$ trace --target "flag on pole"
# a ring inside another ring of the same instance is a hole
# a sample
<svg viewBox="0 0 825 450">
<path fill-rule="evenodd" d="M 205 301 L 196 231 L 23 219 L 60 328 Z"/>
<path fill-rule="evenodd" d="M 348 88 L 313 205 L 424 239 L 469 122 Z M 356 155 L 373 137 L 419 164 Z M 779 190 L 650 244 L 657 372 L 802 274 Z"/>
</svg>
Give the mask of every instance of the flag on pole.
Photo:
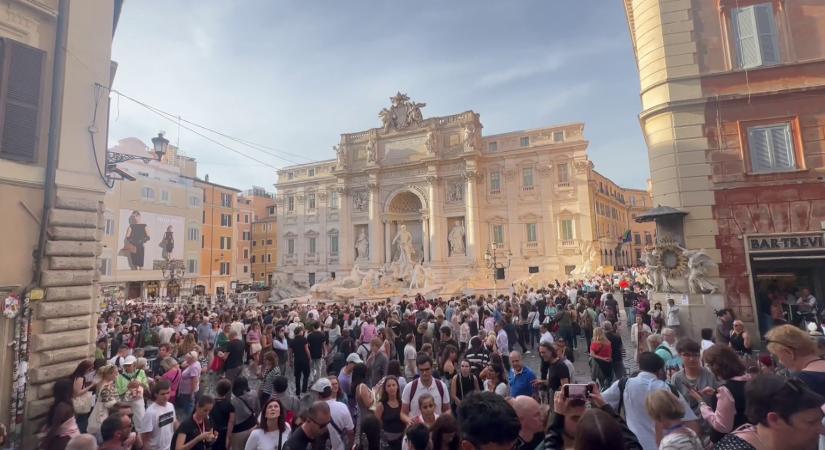
<svg viewBox="0 0 825 450">
<path fill-rule="evenodd" d="M 623 236 L 622 243 L 628 243 L 632 242 L 631 230 L 627 230 L 626 231 Z"/>
</svg>

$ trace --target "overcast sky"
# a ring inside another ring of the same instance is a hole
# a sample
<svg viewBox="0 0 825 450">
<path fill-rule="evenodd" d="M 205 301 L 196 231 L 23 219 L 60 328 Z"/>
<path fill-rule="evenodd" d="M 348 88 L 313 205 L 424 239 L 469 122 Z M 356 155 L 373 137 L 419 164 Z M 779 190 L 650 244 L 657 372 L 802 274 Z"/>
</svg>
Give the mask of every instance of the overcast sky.
<svg viewBox="0 0 825 450">
<path fill-rule="evenodd" d="M 120 63 L 113 87 L 147 104 L 231 136 L 267 146 L 263 152 L 196 128 L 232 149 L 258 159 L 253 161 L 207 140 L 123 98 L 112 97 L 110 143 L 131 135 L 146 140 L 161 130 L 188 155 L 198 159 L 200 177 L 209 174 L 212 181 L 244 189 L 257 185 L 271 189 L 276 177 L 274 167 L 331 158 L 340 134 L 379 126 L 378 111 L 389 104 L 389 97 L 400 90 L 418 102 L 426 102 L 425 117 L 453 114 L 471 109 L 481 114 L 484 135 L 581 121 L 586 124 L 585 135 L 590 142 L 589 154 L 597 169 L 623 186 L 643 188 L 650 172 L 637 116 L 640 109 L 638 77 L 621 2 L 613 0 L 329 0 L 295 1 L 265 0 L 127 0 L 114 40 L 113 59 Z"/>
</svg>

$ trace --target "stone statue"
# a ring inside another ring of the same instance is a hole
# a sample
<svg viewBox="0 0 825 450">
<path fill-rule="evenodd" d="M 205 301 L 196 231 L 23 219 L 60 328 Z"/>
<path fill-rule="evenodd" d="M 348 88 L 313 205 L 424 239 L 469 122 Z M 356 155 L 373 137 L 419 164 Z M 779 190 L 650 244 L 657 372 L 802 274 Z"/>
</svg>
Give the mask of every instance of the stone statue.
<svg viewBox="0 0 825 450">
<path fill-rule="evenodd" d="M 465 229 L 463 225 L 460 221 L 456 220 L 448 235 L 448 239 L 450 250 L 450 256 L 466 254 L 464 238 L 465 238 Z"/>
<path fill-rule="evenodd" d="M 364 228 L 361 228 L 360 232 L 355 244 L 356 254 L 356 259 L 365 259 L 368 257 L 369 247 L 368 237 L 367 236 Z"/>
<path fill-rule="evenodd" d="M 346 164 L 346 155 L 345 150 L 343 145 L 334 145 L 333 148 L 336 154 L 337 162 L 337 168 L 344 168 Z"/>
<path fill-rule="evenodd" d="M 398 244 L 398 253 L 396 259 L 399 263 L 402 275 L 404 275 L 408 272 L 409 267 L 412 263 L 413 250 L 412 237 L 411 233 L 406 229 L 406 225 L 402 224 L 399 229 L 391 244 L 393 245 Z"/>
<path fill-rule="evenodd" d="M 598 259 L 598 251 L 595 247 L 592 242 L 582 240 L 579 245 L 579 249 L 581 256 L 581 263 L 573 270 L 572 275 L 581 276 L 585 276 L 592 275 L 596 266 L 596 262 Z"/>
<path fill-rule="evenodd" d="M 464 188 L 463 183 L 451 183 L 449 186 L 448 192 L 447 194 L 448 202 L 460 202 L 464 200 Z"/>
<path fill-rule="evenodd" d="M 654 249 L 644 251 L 642 255 L 642 262 L 644 262 L 648 272 L 648 278 L 655 292 L 662 292 L 666 291 L 670 292 L 672 288 L 669 283 L 662 267 L 661 266 L 661 259 L 658 250 Z"/>
<path fill-rule="evenodd" d="M 425 107 L 427 103 L 417 103 L 413 101 L 409 101 L 409 109 L 407 115 L 407 124 L 415 124 L 420 126 L 423 119 L 421 108 Z"/>
<path fill-rule="evenodd" d="M 682 248 L 683 253 L 688 260 L 687 266 L 688 268 L 688 289 L 691 294 L 710 294 L 715 293 L 719 288 L 709 280 L 707 273 L 710 268 L 717 266 L 707 253 L 705 249 L 694 250 L 690 250 Z"/>
<path fill-rule="evenodd" d="M 431 130 L 427 132 L 426 139 L 426 146 L 427 150 L 430 154 L 434 154 L 436 151 L 436 140 L 435 135 L 432 130 Z"/>
<path fill-rule="evenodd" d="M 409 289 L 419 289 L 425 287 L 426 275 L 424 268 L 421 264 L 416 264 L 411 271 L 411 278 L 410 282 Z"/>
<path fill-rule="evenodd" d="M 367 162 L 375 162 L 377 158 L 376 157 L 376 143 L 374 137 L 370 136 L 368 143 L 366 144 Z"/>
<path fill-rule="evenodd" d="M 476 130 L 474 124 L 469 124 L 463 128 L 463 139 L 464 145 L 466 150 L 475 149 L 475 140 L 475 136 Z"/>
<path fill-rule="evenodd" d="M 388 108 L 383 108 L 379 113 L 379 118 L 381 119 L 384 132 L 388 132 L 392 123 L 392 113 Z"/>
</svg>

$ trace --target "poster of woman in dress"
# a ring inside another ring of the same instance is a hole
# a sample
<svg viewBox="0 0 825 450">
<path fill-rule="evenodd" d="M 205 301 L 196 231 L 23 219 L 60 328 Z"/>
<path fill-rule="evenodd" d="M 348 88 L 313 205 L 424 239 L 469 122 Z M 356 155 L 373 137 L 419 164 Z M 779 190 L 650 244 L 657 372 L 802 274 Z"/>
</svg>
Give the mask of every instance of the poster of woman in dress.
<svg viewBox="0 0 825 450">
<path fill-rule="evenodd" d="M 179 260 L 183 258 L 183 245 L 175 245 L 175 236 L 182 236 L 184 231 L 184 218 L 179 216 L 170 216 L 134 210 L 120 210 L 119 234 L 122 238 L 122 247 L 118 253 L 120 257 L 117 267 L 118 270 L 123 270 L 127 267 L 131 270 L 154 270 L 162 261 L 171 260 Z"/>
</svg>

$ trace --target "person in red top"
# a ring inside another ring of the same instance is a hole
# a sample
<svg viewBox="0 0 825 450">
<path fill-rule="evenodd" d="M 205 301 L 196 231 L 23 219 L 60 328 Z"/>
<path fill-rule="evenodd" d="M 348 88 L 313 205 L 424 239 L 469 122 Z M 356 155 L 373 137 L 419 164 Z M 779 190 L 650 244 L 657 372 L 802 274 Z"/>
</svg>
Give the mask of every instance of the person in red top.
<svg viewBox="0 0 825 450">
<path fill-rule="evenodd" d="M 597 327 L 593 329 L 593 335 L 590 348 L 590 352 L 594 366 L 592 368 L 592 372 L 594 380 L 598 381 L 602 386 L 606 386 L 610 384 L 613 375 L 612 364 L 612 346 L 610 341 L 606 336 L 602 327 Z"/>
</svg>

